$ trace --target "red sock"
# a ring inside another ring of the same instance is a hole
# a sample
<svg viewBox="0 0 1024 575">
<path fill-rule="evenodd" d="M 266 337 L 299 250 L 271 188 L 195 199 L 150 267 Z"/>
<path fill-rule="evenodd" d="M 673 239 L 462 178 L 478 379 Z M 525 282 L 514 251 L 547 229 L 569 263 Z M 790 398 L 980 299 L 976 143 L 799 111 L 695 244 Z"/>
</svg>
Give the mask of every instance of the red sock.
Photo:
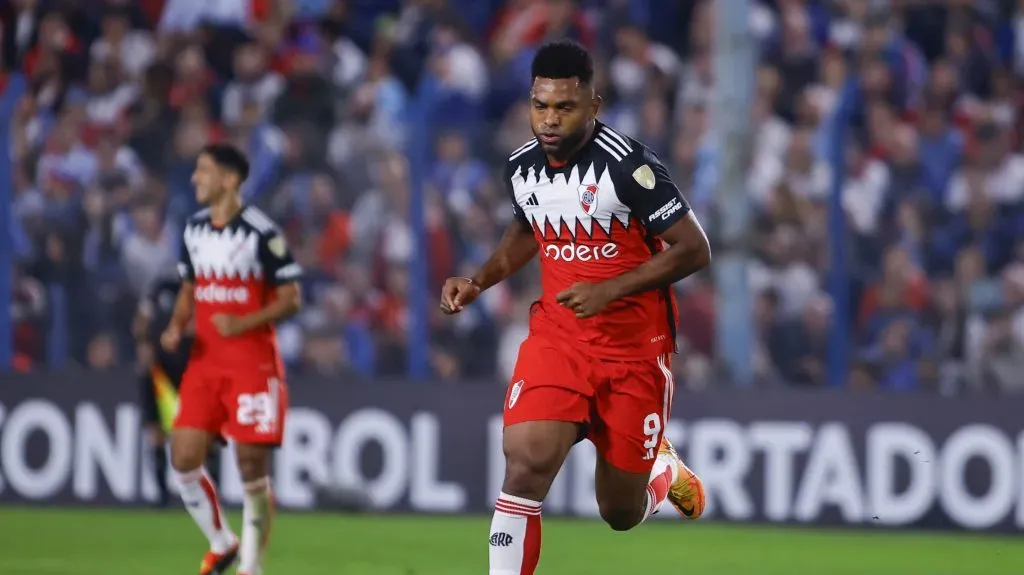
<svg viewBox="0 0 1024 575">
<path fill-rule="evenodd" d="M 490 531 L 489 575 L 533 575 L 539 562 L 541 547 L 541 503 L 501 493 L 496 503 Z"/>
<path fill-rule="evenodd" d="M 673 467 L 666 462 L 659 460 L 655 464 L 647 490 L 647 498 L 644 516 L 642 521 L 645 521 L 657 511 L 660 506 L 666 499 L 673 480 Z"/>
</svg>

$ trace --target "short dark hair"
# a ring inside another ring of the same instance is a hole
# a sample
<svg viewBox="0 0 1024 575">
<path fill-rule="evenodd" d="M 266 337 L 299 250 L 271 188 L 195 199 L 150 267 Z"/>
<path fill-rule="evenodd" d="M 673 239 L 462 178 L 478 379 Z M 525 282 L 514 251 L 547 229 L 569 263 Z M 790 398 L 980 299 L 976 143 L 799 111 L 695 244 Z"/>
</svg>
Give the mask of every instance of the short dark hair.
<svg viewBox="0 0 1024 575">
<path fill-rule="evenodd" d="M 226 143 L 213 143 L 203 147 L 201 153 L 207 155 L 221 168 L 235 173 L 239 178 L 239 183 L 243 182 L 247 179 L 250 169 L 250 165 L 244 153 L 239 149 L 233 145 Z"/>
<path fill-rule="evenodd" d="M 542 78 L 559 79 L 576 78 L 583 84 L 592 84 L 594 73 L 594 61 L 587 49 L 579 43 L 570 39 L 564 39 L 546 43 L 539 49 L 534 58 L 531 66 L 532 78 Z"/>
</svg>

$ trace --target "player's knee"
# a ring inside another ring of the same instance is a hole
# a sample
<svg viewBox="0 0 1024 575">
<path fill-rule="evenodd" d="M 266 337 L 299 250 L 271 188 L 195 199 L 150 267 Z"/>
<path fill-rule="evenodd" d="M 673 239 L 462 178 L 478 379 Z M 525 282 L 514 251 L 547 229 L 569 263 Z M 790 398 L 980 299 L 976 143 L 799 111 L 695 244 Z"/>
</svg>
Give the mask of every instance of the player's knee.
<svg viewBox="0 0 1024 575">
<path fill-rule="evenodd" d="M 537 501 L 543 500 L 553 480 L 559 469 L 561 462 L 557 457 L 550 456 L 546 453 L 527 450 L 519 450 L 513 449 L 506 452 L 506 472 L 503 491 L 509 494 Z"/>
<path fill-rule="evenodd" d="M 186 473 L 198 469 L 203 466 L 205 458 L 205 450 L 200 448 L 189 446 L 173 445 L 171 452 L 171 463 L 173 468 L 180 473 Z"/>
<path fill-rule="evenodd" d="M 207 452 L 207 440 L 205 435 L 201 433 L 196 433 L 191 430 L 174 430 L 171 437 L 171 465 L 178 472 L 186 473 L 198 469 L 204 465 Z"/>
<path fill-rule="evenodd" d="M 269 473 L 269 453 L 265 448 L 254 446 L 236 446 L 237 462 L 240 475 L 244 482 L 251 482 L 264 479 Z"/>
<path fill-rule="evenodd" d="M 265 458 L 250 457 L 248 458 L 239 458 L 237 463 L 240 475 L 243 481 L 250 482 L 262 479 L 268 475 L 267 462 Z"/>
<path fill-rule="evenodd" d="M 506 461 L 506 472 L 503 490 L 507 494 L 542 502 L 547 493 L 578 433 L 577 427 L 570 423 L 554 421 L 536 421 L 513 425 L 505 428 L 503 443 L 503 449 Z"/>
<path fill-rule="evenodd" d="M 601 517 L 612 530 L 619 531 L 627 531 L 639 524 L 643 512 L 632 506 L 625 506 L 618 502 L 612 503 L 599 502 L 599 512 Z"/>
</svg>

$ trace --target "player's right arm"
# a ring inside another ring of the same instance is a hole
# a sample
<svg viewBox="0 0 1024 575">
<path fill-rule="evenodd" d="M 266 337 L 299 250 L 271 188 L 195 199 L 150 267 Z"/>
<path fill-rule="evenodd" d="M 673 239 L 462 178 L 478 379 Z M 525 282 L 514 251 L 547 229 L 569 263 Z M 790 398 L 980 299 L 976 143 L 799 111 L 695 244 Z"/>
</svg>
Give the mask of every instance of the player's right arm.
<svg viewBox="0 0 1024 575">
<path fill-rule="evenodd" d="M 509 173 L 507 168 L 505 182 L 513 201 L 513 218 L 506 228 L 495 251 L 479 270 L 471 278 L 457 277 L 446 280 L 442 292 L 441 307 L 444 312 L 450 314 L 457 313 L 474 300 L 485 290 L 509 277 L 524 267 L 539 252 L 539 245 L 534 234 L 533 227 L 512 194 Z"/>
<path fill-rule="evenodd" d="M 506 228 L 496 250 L 480 269 L 471 279 L 482 291 L 506 279 L 521 269 L 535 257 L 539 250 L 539 246 L 532 227 L 521 213 L 517 206 L 516 210 L 520 216 L 513 219 Z"/>
<path fill-rule="evenodd" d="M 188 249 L 182 238 L 179 260 L 177 267 L 181 281 L 181 285 L 176 298 L 175 304 L 169 324 L 161 337 L 161 346 L 168 351 L 175 351 L 179 347 L 181 338 L 188 326 L 193 316 L 195 303 L 194 298 L 194 290 L 195 272 Z"/>
</svg>

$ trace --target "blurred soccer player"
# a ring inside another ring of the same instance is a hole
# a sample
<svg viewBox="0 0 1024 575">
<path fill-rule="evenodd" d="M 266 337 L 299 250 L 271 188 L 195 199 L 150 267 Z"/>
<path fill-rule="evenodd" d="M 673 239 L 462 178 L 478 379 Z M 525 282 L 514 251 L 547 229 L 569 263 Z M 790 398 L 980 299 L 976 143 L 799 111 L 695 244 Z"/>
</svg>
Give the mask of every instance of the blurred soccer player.
<svg viewBox="0 0 1024 575">
<path fill-rule="evenodd" d="M 282 442 L 287 401 L 283 367 L 277 347 L 274 323 L 297 312 L 302 301 L 298 282 L 303 271 L 293 259 L 277 226 L 258 209 L 243 204 L 238 190 L 248 175 L 249 165 L 243 154 L 231 145 L 208 145 L 198 157 L 192 178 L 198 202 L 208 207 L 190 218 L 184 230 L 179 269 L 183 283 L 172 318 L 160 341 L 165 349 L 176 349 L 189 321 L 195 321 L 195 340 L 180 390 L 180 406 L 171 437 L 172 465 L 177 473 L 183 500 L 211 546 L 201 565 L 200 575 L 222 574 L 238 559 L 238 575 L 257 575 L 270 530 L 273 503 L 270 489 L 269 470 L 271 450 Z M 233 439 L 244 488 L 243 524 L 240 542 L 231 531 L 203 463 L 212 440 L 221 434 Z"/>
<path fill-rule="evenodd" d="M 596 490 L 601 517 L 615 530 L 630 530 L 651 516 L 666 499 L 686 518 L 695 519 L 704 511 L 705 497 L 701 481 L 686 467 L 664 435 L 674 393 L 669 359 L 674 351 L 676 308 L 671 284 L 710 265 L 710 251 L 706 236 L 658 157 L 644 145 L 609 128 L 596 119 L 602 101 L 593 88 L 593 61 L 584 48 L 573 41 L 560 41 L 544 45 L 533 59 L 530 116 L 534 137 L 508 158 L 504 178 L 515 214 L 494 254 L 472 278 L 449 278 L 442 289 L 441 309 L 456 314 L 485 290 L 513 274 L 540 252 L 543 293 L 530 309 L 530 335 L 522 345 L 504 406 L 506 474 L 490 530 L 490 575 L 528 575 L 534 573 L 541 555 L 541 504 L 572 446 L 586 436 L 597 447 Z"/>
<path fill-rule="evenodd" d="M 187 364 L 192 341 L 192 334 L 184 334 L 177 349 L 165 350 L 160 344 L 161 333 L 170 321 L 181 284 L 178 277 L 163 277 L 156 281 L 144 298 L 140 300 L 133 327 L 144 369 L 140 383 L 140 404 L 147 441 L 151 449 L 159 495 L 158 504 L 162 508 L 169 504 L 170 498 L 167 483 L 168 462 L 166 448 L 167 439 L 177 407 L 177 393 Z M 219 470 L 219 450 L 214 446 L 207 458 L 207 469 Z"/>
</svg>

